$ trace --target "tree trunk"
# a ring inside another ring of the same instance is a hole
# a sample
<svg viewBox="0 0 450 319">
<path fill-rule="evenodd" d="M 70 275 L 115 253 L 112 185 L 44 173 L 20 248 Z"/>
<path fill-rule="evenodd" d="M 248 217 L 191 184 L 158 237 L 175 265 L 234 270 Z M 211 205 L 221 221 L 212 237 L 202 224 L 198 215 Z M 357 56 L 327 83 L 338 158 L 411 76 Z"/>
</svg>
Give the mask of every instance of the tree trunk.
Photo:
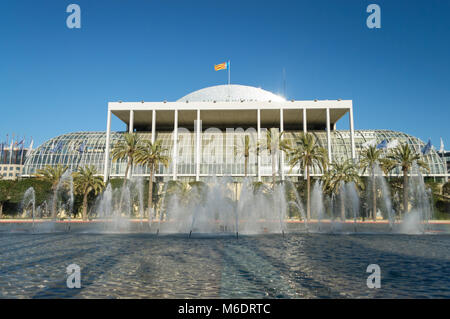
<svg viewBox="0 0 450 319">
<path fill-rule="evenodd" d="M 83 197 L 82 216 L 82 218 L 85 222 L 87 219 L 87 207 L 88 193 L 85 193 Z"/>
<path fill-rule="evenodd" d="M 124 178 L 123 186 L 125 186 L 127 182 L 128 177 L 128 173 L 130 168 L 132 164 L 131 160 L 129 159 L 128 158 L 128 162 L 127 164 L 125 173 Z"/>
<path fill-rule="evenodd" d="M 307 219 L 308 221 L 311 219 L 311 215 L 310 198 L 310 179 L 309 166 L 308 164 L 306 168 L 307 180 Z"/>
<path fill-rule="evenodd" d="M 341 215 L 341 219 L 344 223 L 346 219 L 345 212 L 344 194 L 342 189 L 341 188 L 340 197 L 340 205 Z"/>
<path fill-rule="evenodd" d="M 245 159 L 244 172 L 245 177 L 247 177 L 248 169 L 248 156 L 245 156 Z"/>
<path fill-rule="evenodd" d="M 52 209 L 52 219 L 56 219 L 57 213 L 56 211 L 57 207 L 56 208 L 57 204 L 57 187 L 56 187 L 53 194 Z"/>
<path fill-rule="evenodd" d="M 3 202 L 0 202 L 0 219 L 4 218 L 3 217 Z"/>
<path fill-rule="evenodd" d="M 153 182 L 154 168 L 154 164 L 150 165 L 150 172 L 149 187 L 148 206 L 148 215 L 149 221 L 151 221 L 153 217 L 152 214 L 152 205 L 153 187 Z"/>
<path fill-rule="evenodd" d="M 131 165 L 132 165 L 132 162 L 129 157 L 128 160 L 125 172 L 123 184 L 122 188 L 124 188 L 126 186 L 128 177 L 128 173 Z M 123 197 L 121 194 L 119 204 L 119 216 L 121 213 L 123 199 Z"/>
<path fill-rule="evenodd" d="M 407 169 L 403 169 L 403 208 L 404 213 L 405 215 L 408 211 L 408 173 Z"/>
<path fill-rule="evenodd" d="M 377 208 L 377 204 L 376 187 L 376 182 L 375 175 L 376 174 L 372 173 L 373 182 L 372 183 L 372 198 L 373 204 L 372 209 L 372 217 L 375 222 L 376 220 Z"/>
</svg>

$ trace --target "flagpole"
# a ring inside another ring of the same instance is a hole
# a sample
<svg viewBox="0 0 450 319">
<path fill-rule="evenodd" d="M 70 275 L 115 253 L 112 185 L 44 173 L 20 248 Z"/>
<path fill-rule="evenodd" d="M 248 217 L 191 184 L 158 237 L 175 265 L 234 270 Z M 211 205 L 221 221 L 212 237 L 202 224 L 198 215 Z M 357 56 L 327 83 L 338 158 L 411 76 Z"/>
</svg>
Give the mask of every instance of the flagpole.
<svg viewBox="0 0 450 319">
<path fill-rule="evenodd" d="M 13 139 L 11 142 L 10 148 L 9 161 L 9 165 L 13 164 L 12 163 L 12 154 L 14 146 Z"/>
<path fill-rule="evenodd" d="M 9 161 L 9 165 L 11 165 L 12 161 L 12 155 L 14 144 L 14 138 L 15 134 L 13 132 L 11 141 L 10 152 L 9 157 L 10 157 Z"/>
<path fill-rule="evenodd" d="M 228 60 L 228 85 L 230 85 L 230 75 L 231 67 L 230 60 Z"/>
<path fill-rule="evenodd" d="M 22 141 L 21 152 L 20 163 L 18 164 L 22 165 L 23 156 L 23 152 L 25 143 L 25 135 Z"/>
</svg>

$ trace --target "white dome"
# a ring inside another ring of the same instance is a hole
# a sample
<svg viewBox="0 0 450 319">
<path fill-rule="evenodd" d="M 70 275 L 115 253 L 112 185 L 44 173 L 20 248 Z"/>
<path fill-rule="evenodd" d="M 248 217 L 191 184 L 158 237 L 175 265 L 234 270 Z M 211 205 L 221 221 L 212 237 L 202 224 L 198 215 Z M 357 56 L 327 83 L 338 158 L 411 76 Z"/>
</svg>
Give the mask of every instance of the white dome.
<svg viewBox="0 0 450 319">
<path fill-rule="evenodd" d="M 256 87 L 231 84 L 233 85 L 221 85 L 204 88 L 188 94 L 178 100 L 177 102 L 211 102 L 215 101 L 219 102 L 228 101 L 261 101 L 268 102 L 266 101 L 280 102 L 287 101 L 282 97 L 274 94 L 268 91 Z"/>
</svg>

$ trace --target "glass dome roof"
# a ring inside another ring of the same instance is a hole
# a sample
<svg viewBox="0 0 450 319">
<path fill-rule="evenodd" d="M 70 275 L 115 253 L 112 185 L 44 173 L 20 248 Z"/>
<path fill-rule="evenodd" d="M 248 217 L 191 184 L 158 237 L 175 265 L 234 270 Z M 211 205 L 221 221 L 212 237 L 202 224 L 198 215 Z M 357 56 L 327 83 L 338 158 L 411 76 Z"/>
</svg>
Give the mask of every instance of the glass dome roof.
<svg viewBox="0 0 450 319">
<path fill-rule="evenodd" d="M 94 165 L 100 173 L 103 173 L 106 142 L 106 132 L 75 132 L 58 136 L 47 141 L 27 155 L 23 170 L 22 176 L 31 176 L 38 170 L 48 165 L 55 166 L 59 164 L 67 166 L 74 172 L 79 166 Z M 213 138 L 219 133 L 202 133 L 202 149 L 209 150 L 205 155 L 205 162 L 201 164 L 201 174 L 211 176 L 221 174 L 243 176 L 245 157 L 235 157 L 235 136 L 244 133 L 235 132 L 233 133 L 221 133 L 225 138 Z M 357 158 L 366 142 L 375 140 L 377 144 L 384 140 L 391 142 L 396 139 L 401 143 L 407 143 L 415 152 L 420 153 L 425 143 L 416 137 L 400 132 L 385 130 L 355 130 L 355 145 Z M 195 132 L 190 132 L 179 133 L 179 154 L 178 173 L 182 176 L 196 176 L 195 149 Z M 332 158 L 338 160 L 343 160 L 351 158 L 351 140 L 349 131 L 330 131 Z M 446 165 L 433 148 L 427 155 L 421 157 L 428 164 L 431 170 L 423 175 L 428 176 L 445 176 Z M 174 139 L 171 132 L 158 132 L 157 138 L 162 140 L 162 145 L 166 149 L 165 155 L 172 157 Z M 123 176 L 127 165 L 126 160 L 121 160 L 110 163 L 111 176 Z M 261 155 L 262 175 L 271 176 L 271 155 Z M 314 134 L 321 146 L 327 147 L 327 135 L 325 131 L 309 131 Z M 257 174 L 257 156 L 251 155 L 249 159 L 248 174 Z M 157 176 L 172 174 L 173 165 L 157 167 Z M 121 140 L 124 132 L 111 132 L 111 148 Z M 286 131 L 284 139 L 295 139 L 302 131 Z M 151 132 L 138 132 L 143 139 L 151 139 Z M 393 176 L 397 174 L 402 175 L 401 169 L 397 167 L 391 172 Z M 303 174 L 295 167 L 290 174 Z M 318 168 L 313 168 L 312 174 L 322 174 Z M 135 167 L 133 174 L 139 173 L 139 167 Z M 221 164 L 207 164 L 215 161 L 219 160 Z M 148 168 L 144 168 L 143 174 L 149 174 Z M 226 134 L 232 134 L 231 138 L 226 138 Z M 285 163 L 289 163 L 287 157 Z"/>
<path fill-rule="evenodd" d="M 230 85 L 221 85 L 208 87 L 190 93 L 179 99 L 177 102 L 184 102 L 188 101 L 197 102 L 211 102 L 215 101 L 219 102 L 228 101 L 251 101 L 268 102 L 266 101 L 280 102 L 287 101 L 283 97 L 262 89 L 250 86 L 232 84 Z"/>
</svg>

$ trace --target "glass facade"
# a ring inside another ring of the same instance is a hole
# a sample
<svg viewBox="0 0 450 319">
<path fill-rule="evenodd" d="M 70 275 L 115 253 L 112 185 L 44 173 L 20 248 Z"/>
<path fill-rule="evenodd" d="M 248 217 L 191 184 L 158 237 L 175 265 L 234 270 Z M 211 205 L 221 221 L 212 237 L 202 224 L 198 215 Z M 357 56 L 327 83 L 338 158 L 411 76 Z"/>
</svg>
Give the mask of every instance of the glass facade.
<svg viewBox="0 0 450 319">
<path fill-rule="evenodd" d="M 14 147 L 8 146 L 4 143 L 0 143 L 0 177 L 3 179 L 14 179 L 18 178 L 21 174 L 22 168 L 27 156 L 29 149 L 24 147 Z"/>
<path fill-rule="evenodd" d="M 67 166 L 74 171 L 80 166 L 93 165 L 103 174 L 106 137 L 106 132 L 80 132 L 61 135 L 46 142 L 36 149 L 32 150 L 26 158 L 22 176 L 31 176 L 39 169 L 43 168 L 47 165 L 62 165 Z M 230 131 L 225 132 L 206 130 L 201 134 L 200 163 L 200 176 L 224 175 L 235 176 L 244 176 L 245 170 L 245 159 L 243 155 L 245 147 L 245 133 L 250 135 L 250 154 L 248 158 L 248 175 L 257 176 L 258 169 L 256 132 Z M 195 177 L 197 168 L 196 133 L 179 130 L 177 146 L 177 177 Z M 379 143 L 383 141 L 392 142 L 396 140 L 400 143 L 407 143 L 418 153 L 425 143 L 417 138 L 401 132 L 385 130 L 360 130 L 355 132 L 355 146 L 357 158 L 364 144 L 372 141 Z M 333 159 L 342 160 L 351 158 L 350 131 L 331 131 L 331 150 Z M 445 176 L 446 165 L 433 148 L 423 159 L 430 165 L 430 171 L 425 175 L 434 176 Z M 261 176 L 268 176 L 272 175 L 272 159 L 275 159 L 275 166 L 277 171 L 283 161 L 277 156 L 273 156 L 266 150 L 262 150 L 261 155 Z M 156 138 L 162 140 L 166 155 L 173 159 L 174 140 L 172 132 L 157 132 Z M 110 177 L 123 176 L 126 165 L 126 160 L 110 163 Z M 156 176 L 173 176 L 174 163 L 172 160 L 167 168 L 161 165 L 156 172 Z M 327 149 L 327 137 L 325 131 L 310 131 L 317 138 L 320 145 Z M 304 173 L 297 167 L 291 168 L 285 163 L 283 170 L 286 176 L 298 176 Z M 111 132 L 111 150 L 124 133 L 124 132 Z M 301 131 L 286 131 L 283 138 L 293 140 L 299 135 Z M 149 175 L 148 169 L 144 167 L 134 166 L 134 174 Z M 151 133 L 145 132 L 138 132 L 143 139 L 151 139 Z M 312 171 L 313 175 L 322 174 L 316 166 Z M 394 169 L 393 175 L 401 173 L 399 169 Z M 265 136 L 264 130 L 261 130 L 261 138 Z M 289 158 L 284 158 L 284 163 L 288 162 Z"/>
<path fill-rule="evenodd" d="M 438 153 L 438 154 L 443 160 L 446 163 L 447 167 L 447 172 L 450 173 L 450 152 L 448 151 L 441 152 Z"/>
<path fill-rule="evenodd" d="M 0 165 L 4 164 L 5 165 L 23 165 L 27 155 L 28 150 L 27 148 L 23 148 L 15 147 L 11 148 L 5 147 L 5 145 L 0 144 Z"/>
</svg>

